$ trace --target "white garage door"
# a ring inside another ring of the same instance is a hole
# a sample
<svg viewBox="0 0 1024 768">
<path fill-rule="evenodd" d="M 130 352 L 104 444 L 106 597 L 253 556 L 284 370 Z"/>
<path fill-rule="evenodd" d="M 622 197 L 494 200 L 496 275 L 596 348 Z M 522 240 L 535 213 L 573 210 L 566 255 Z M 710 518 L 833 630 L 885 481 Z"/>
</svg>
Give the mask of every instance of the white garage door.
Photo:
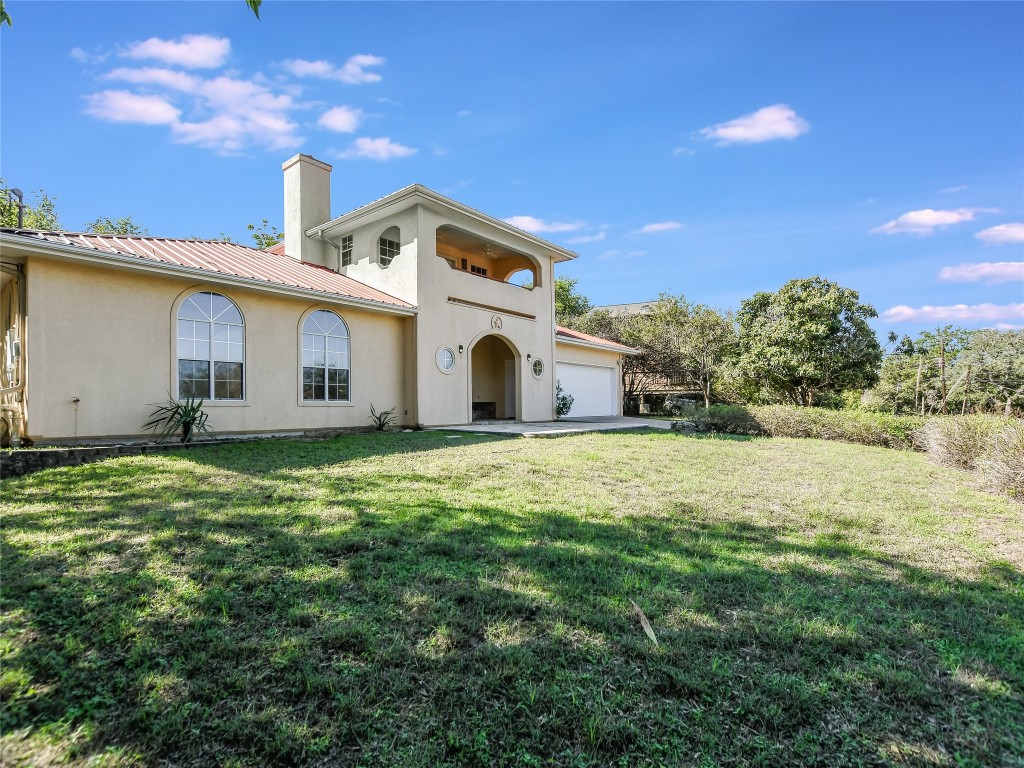
<svg viewBox="0 0 1024 768">
<path fill-rule="evenodd" d="M 558 362 L 556 366 L 556 375 L 565 393 L 571 394 L 574 398 L 572 408 L 568 416 L 573 417 L 608 416 L 617 415 L 617 390 L 614 368 Z"/>
</svg>

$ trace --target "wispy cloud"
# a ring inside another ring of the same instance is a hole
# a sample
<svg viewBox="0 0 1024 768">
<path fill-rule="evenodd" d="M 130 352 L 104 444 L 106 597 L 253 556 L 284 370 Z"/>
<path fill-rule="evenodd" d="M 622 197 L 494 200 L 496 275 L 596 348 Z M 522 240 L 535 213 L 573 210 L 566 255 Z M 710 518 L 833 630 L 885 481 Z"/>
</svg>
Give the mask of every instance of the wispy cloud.
<svg viewBox="0 0 1024 768">
<path fill-rule="evenodd" d="M 382 161 L 410 156 L 418 152 L 416 148 L 405 146 L 386 137 L 373 138 L 367 137 L 362 137 L 355 140 L 351 146 L 337 155 L 341 159 L 367 159 Z"/>
<path fill-rule="evenodd" d="M 580 244 L 598 242 L 605 240 L 606 236 L 606 232 L 602 231 L 592 235 L 583 235 L 570 238 L 566 240 L 567 243 L 572 244 Z"/>
<path fill-rule="evenodd" d="M 80 47 L 76 47 L 70 50 L 69 55 L 78 62 L 85 64 L 98 64 L 104 62 L 109 56 L 110 52 L 90 52 Z"/>
<path fill-rule="evenodd" d="M 156 85 L 187 93 L 196 92 L 199 88 L 202 79 L 196 76 L 176 70 L 164 68 L 145 67 L 141 68 L 122 68 L 115 69 L 104 75 L 104 79 L 120 81 L 135 84 Z"/>
<path fill-rule="evenodd" d="M 999 209 L 961 208 L 950 210 L 936 210 L 928 208 L 909 212 L 870 231 L 872 233 L 896 234 L 909 233 L 925 236 L 934 234 L 937 229 L 941 230 L 955 224 L 974 220 L 976 213 L 996 213 Z"/>
<path fill-rule="evenodd" d="M 1024 243 L 1024 223 L 1008 223 L 991 227 L 975 234 L 975 237 L 986 245 L 998 245 Z"/>
<path fill-rule="evenodd" d="M 85 112 L 89 115 L 105 121 L 153 125 L 174 124 L 182 112 L 165 99 L 154 95 L 142 95 L 120 90 L 108 90 L 88 95 L 86 99 L 87 105 Z"/>
<path fill-rule="evenodd" d="M 599 260 L 624 259 L 640 258 L 646 255 L 646 251 L 642 250 L 637 250 L 625 251 L 618 249 L 612 249 L 603 252 L 596 258 Z"/>
<path fill-rule="evenodd" d="M 317 122 L 322 127 L 335 132 L 348 133 L 356 131 L 362 119 L 362 114 L 361 110 L 347 106 L 338 106 L 328 110 L 321 115 Z"/>
<path fill-rule="evenodd" d="M 791 140 L 810 131 L 810 124 L 786 104 L 775 104 L 737 118 L 702 129 L 699 133 L 706 139 L 715 141 L 717 146 L 725 146 L 733 144 L 748 144 L 783 139 Z"/>
<path fill-rule="evenodd" d="M 368 54 L 357 54 L 352 56 L 341 66 L 336 66 L 330 62 L 323 60 L 312 61 L 300 59 L 287 60 L 281 63 L 282 67 L 291 74 L 297 77 L 308 77 L 337 80 L 349 84 L 355 85 L 379 82 L 383 79 L 380 73 L 367 70 L 372 67 L 379 67 L 385 63 L 385 58 Z"/>
<path fill-rule="evenodd" d="M 175 40 L 170 40 L 153 37 L 144 41 L 132 43 L 120 54 L 124 57 L 135 59 L 153 59 L 168 64 L 180 66 L 189 69 L 214 68 L 222 66 L 226 61 L 231 49 L 230 39 L 190 34 Z"/>
<path fill-rule="evenodd" d="M 648 224 L 634 231 L 634 233 L 643 234 L 651 234 L 680 229 L 685 225 L 676 221 L 666 221 Z"/>
<path fill-rule="evenodd" d="M 986 303 L 975 305 L 960 304 L 945 306 L 931 306 L 927 305 L 915 308 L 903 304 L 889 309 L 882 313 L 881 319 L 888 322 L 899 322 L 922 321 L 932 322 L 951 321 L 1014 321 L 1019 322 L 1024 320 L 1024 303 L 1000 305 Z"/>
<path fill-rule="evenodd" d="M 514 216 L 503 219 L 505 222 L 515 227 L 534 234 L 567 232 L 578 230 L 584 226 L 584 222 L 551 222 L 531 216 Z"/>
<path fill-rule="evenodd" d="M 684 146 L 678 146 L 673 149 L 671 153 L 672 157 L 689 156 L 696 154 L 696 152 L 694 149 Z"/>
<path fill-rule="evenodd" d="M 462 109 L 457 114 L 458 117 L 463 118 L 471 116 L 473 114 L 471 110 Z"/>
<path fill-rule="evenodd" d="M 940 273 L 940 280 L 954 282 L 983 282 L 990 285 L 1017 281 L 1024 282 L 1024 262 L 984 262 L 980 263 L 966 263 L 954 266 L 948 266 L 943 268 Z"/>
<path fill-rule="evenodd" d="M 942 189 L 941 192 L 947 194 L 956 193 L 968 189 L 968 185 L 956 185 L 958 186 L 953 186 Z"/>
</svg>

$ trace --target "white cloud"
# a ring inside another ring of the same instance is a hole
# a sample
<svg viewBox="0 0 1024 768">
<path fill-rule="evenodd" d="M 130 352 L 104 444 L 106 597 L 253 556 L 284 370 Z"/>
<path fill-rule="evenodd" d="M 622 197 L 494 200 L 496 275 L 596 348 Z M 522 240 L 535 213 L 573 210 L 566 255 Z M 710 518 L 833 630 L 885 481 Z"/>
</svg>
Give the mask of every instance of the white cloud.
<svg viewBox="0 0 1024 768">
<path fill-rule="evenodd" d="M 193 92 L 198 90 L 201 79 L 187 73 L 164 68 L 117 68 L 106 74 L 103 79 L 124 81 L 129 83 L 161 86 L 183 92 Z"/>
<path fill-rule="evenodd" d="M 776 104 L 758 110 L 750 114 L 702 129 L 699 133 L 706 139 L 715 140 L 717 146 L 756 143 L 780 139 L 793 139 L 809 131 L 810 125 L 786 104 Z"/>
<path fill-rule="evenodd" d="M 929 322 L 944 321 L 1024 321 L 1024 303 L 1001 305 L 985 303 L 977 305 L 968 305 L 962 304 L 946 306 L 931 306 L 927 305 L 917 308 L 901 305 L 889 309 L 882 313 L 881 320 L 892 322 L 925 321 Z"/>
<path fill-rule="evenodd" d="M 674 221 L 665 221 L 648 224 L 635 231 L 635 233 L 646 234 L 656 233 L 680 229 L 684 226 L 682 223 Z"/>
<path fill-rule="evenodd" d="M 173 124 L 181 113 L 174 105 L 159 96 L 151 95 L 142 95 L 120 90 L 108 90 L 85 96 L 87 103 L 86 113 L 103 121 L 133 123 L 152 125 Z"/>
<path fill-rule="evenodd" d="M 284 69 L 294 76 L 299 77 L 311 77 L 337 80 L 350 84 L 362 84 L 378 82 L 383 79 L 379 73 L 366 70 L 371 67 L 378 67 L 384 64 L 386 59 L 382 57 L 366 54 L 357 54 L 352 56 L 342 65 L 338 67 L 325 60 L 310 61 L 301 59 L 286 60 L 280 64 Z"/>
<path fill-rule="evenodd" d="M 584 226 L 584 222 L 550 222 L 531 216 L 514 216 L 503 219 L 505 222 L 513 226 L 533 234 L 566 232 L 578 230 Z"/>
<path fill-rule="evenodd" d="M 362 158 L 383 161 L 396 158 L 407 157 L 414 154 L 419 150 L 392 141 L 387 137 L 374 138 L 362 137 L 355 140 L 353 144 L 346 150 L 337 155 L 342 159 L 351 159 Z"/>
<path fill-rule="evenodd" d="M 77 61 L 84 64 L 96 64 L 104 62 L 109 56 L 109 52 L 99 53 L 92 53 L 87 51 L 80 47 L 74 47 L 68 54 Z"/>
<path fill-rule="evenodd" d="M 463 109 L 465 110 L 460 110 L 457 114 L 457 116 L 462 118 L 471 116 L 473 113 L 469 110 L 467 110 Z"/>
<path fill-rule="evenodd" d="M 959 192 L 968 189 L 968 185 L 956 185 L 958 186 L 953 186 L 942 189 L 941 192 L 947 194 Z"/>
<path fill-rule="evenodd" d="M 606 237 L 606 232 L 602 231 L 592 235 L 583 235 L 570 238 L 565 242 L 571 244 L 579 244 L 597 242 L 603 241 Z"/>
<path fill-rule="evenodd" d="M 322 114 L 318 120 L 318 125 L 332 131 L 344 133 L 350 133 L 356 131 L 362 119 L 362 114 L 361 110 L 347 106 L 337 106 Z"/>
<path fill-rule="evenodd" d="M 984 282 L 989 285 L 1017 281 L 1024 282 L 1024 262 L 983 262 L 981 263 L 967 263 L 943 268 L 940 273 L 940 280 L 955 282 Z"/>
<path fill-rule="evenodd" d="M 999 209 L 961 208 L 950 210 L 935 210 L 931 208 L 907 212 L 896 219 L 869 231 L 873 233 L 883 233 L 891 235 L 901 233 L 912 233 L 924 236 L 933 234 L 936 229 L 942 229 L 955 224 L 973 220 L 977 213 L 996 213 Z"/>
<path fill-rule="evenodd" d="M 202 35 L 186 35 L 178 40 L 167 40 L 154 37 L 147 40 L 130 44 L 121 55 L 133 59 L 155 59 L 168 64 L 181 66 L 188 69 L 211 68 L 222 66 L 230 53 L 231 44 L 229 39 Z"/>
<path fill-rule="evenodd" d="M 1020 243 L 1024 243 L 1024 223 L 1008 223 L 991 227 L 975 234 L 975 237 L 987 245 L 999 245 Z"/>
<path fill-rule="evenodd" d="M 673 157 L 686 156 L 691 156 L 696 154 L 695 150 L 685 146 L 680 146 L 673 149 L 671 154 Z"/>
</svg>

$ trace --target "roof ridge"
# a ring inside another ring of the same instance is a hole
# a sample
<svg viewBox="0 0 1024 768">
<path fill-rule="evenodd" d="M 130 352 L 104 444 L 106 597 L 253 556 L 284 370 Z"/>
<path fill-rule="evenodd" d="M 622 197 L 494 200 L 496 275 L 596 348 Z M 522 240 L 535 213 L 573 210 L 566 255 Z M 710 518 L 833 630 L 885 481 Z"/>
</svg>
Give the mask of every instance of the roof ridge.
<svg viewBox="0 0 1024 768">
<path fill-rule="evenodd" d="M 103 233 L 87 231 L 80 231 L 7 227 L 0 227 L 0 231 L 12 234 L 33 235 L 47 235 L 67 238 L 85 236 L 108 239 L 147 240 L 206 243 L 241 247 L 259 253 L 266 252 L 257 247 L 231 240 L 196 237 L 175 237 L 147 235 L 128 235 L 121 233 Z"/>
</svg>

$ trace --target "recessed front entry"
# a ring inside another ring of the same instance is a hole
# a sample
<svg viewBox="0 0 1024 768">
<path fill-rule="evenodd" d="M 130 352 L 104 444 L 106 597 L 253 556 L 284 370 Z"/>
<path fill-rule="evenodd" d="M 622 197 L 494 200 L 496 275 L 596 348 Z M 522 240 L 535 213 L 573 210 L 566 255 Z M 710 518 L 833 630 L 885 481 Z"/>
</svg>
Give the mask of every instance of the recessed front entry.
<svg viewBox="0 0 1024 768">
<path fill-rule="evenodd" d="M 496 419 L 514 419 L 518 417 L 518 406 L 516 388 L 518 363 L 516 353 L 500 336 L 489 335 L 480 339 L 472 348 L 471 383 L 470 404 L 472 421 Z"/>
</svg>

